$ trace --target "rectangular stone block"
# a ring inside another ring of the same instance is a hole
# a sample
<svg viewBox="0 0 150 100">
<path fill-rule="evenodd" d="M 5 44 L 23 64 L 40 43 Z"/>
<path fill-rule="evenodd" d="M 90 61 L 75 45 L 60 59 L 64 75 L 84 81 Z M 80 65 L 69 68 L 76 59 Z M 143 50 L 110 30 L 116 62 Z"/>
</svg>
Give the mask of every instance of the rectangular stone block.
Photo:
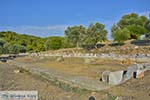
<svg viewBox="0 0 150 100">
<path fill-rule="evenodd" d="M 143 78 L 144 76 L 144 70 L 137 70 L 135 74 L 136 74 L 136 77 L 134 78 Z"/>
<path fill-rule="evenodd" d="M 116 85 L 120 84 L 121 82 L 122 84 L 123 78 L 123 71 L 118 71 L 114 72 L 111 72 L 109 75 L 109 84 Z"/>
</svg>

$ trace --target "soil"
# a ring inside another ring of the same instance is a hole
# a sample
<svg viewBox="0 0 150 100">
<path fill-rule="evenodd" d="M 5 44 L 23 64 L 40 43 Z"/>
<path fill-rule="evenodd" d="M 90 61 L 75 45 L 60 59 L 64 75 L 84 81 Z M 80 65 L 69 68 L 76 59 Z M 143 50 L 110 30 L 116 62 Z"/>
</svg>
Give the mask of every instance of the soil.
<svg viewBox="0 0 150 100">
<path fill-rule="evenodd" d="M 128 59 L 124 61 L 115 60 L 109 59 L 96 59 L 95 62 L 86 64 L 87 63 L 85 63 L 83 58 L 64 58 L 64 61 L 55 61 L 51 59 L 55 59 L 53 58 L 48 58 L 42 59 L 42 60 L 38 58 L 33 58 L 27 57 L 25 58 L 20 58 L 16 59 L 16 61 L 23 62 L 34 65 L 35 66 L 48 69 L 52 69 L 66 74 L 70 75 L 85 76 L 98 79 L 100 78 L 102 73 L 107 70 L 112 71 L 122 70 L 126 69 L 129 65 L 135 64 L 133 63 L 136 63 L 130 60 L 130 62 Z"/>
<path fill-rule="evenodd" d="M 88 91 L 83 91 L 79 92 L 69 91 L 65 89 L 60 88 L 52 83 L 44 79 L 34 75 L 31 75 L 30 73 L 23 71 L 20 73 L 14 73 L 14 69 L 19 69 L 15 66 L 11 66 L 6 63 L 0 63 L 0 91 L 13 90 L 29 90 L 29 91 L 33 90 L 37 90 L 39 93 L 39 100 L 88 100 L 89 96 L 93 96 L 97 99 L 95 100 L 100 100 L 108 97 L 108 94 L 112 94 L 110 95 L 120 97 L 124 100 L 150 100 L 150 71 L 145 72 L 145 74 L 144 78 L 138 79 L 131 79 L 128 81 L 122 84 L 109 89 L 98 92 Z M 93 64 L 85 64 L 83 59 L 69 58 L 65 59 L 64 61 L 58 62 L 52 61 L 49 59 L 42 59 L 42 60 L 35 58 L 31 58 L 27 57 L 25 58 L 21 58 L 15 59 L 18 61 L 32 64 L 40 66 L 44 68 L 52 68 L 55 70 L 65 73 L 69 75 L 75 75 L 86 76 L 94 78 L 100 78 L 101 73 L 105 70 L 115 71 L 127 68 L 127 66 L 131 65 L 132 63 L 128 64 L 124 64 L 123 65 L 121 61 L 116 61 L 109 59 L 99 59 Z"/>
</svg>

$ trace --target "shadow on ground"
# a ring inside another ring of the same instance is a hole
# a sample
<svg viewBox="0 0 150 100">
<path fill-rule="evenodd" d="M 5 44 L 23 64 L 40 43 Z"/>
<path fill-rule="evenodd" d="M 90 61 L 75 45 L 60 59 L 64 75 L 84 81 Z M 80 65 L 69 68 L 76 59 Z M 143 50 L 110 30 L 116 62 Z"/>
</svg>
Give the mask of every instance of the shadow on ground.
<svg viewBox="0 0 150 100">
<path fill-rule="evenodd" d="M 85 49 L 90 50 L 97 48 L 100 48 L 105 46 L 105 44 L 97 44 L 96 46 L 94 45 L 83 45 L 84 50 Z"/>
<path fill-rule="evenodd" d="M 135 40 L 130 43 L 138 46 L 150 46 L 150 40 Z"/>
</svg>

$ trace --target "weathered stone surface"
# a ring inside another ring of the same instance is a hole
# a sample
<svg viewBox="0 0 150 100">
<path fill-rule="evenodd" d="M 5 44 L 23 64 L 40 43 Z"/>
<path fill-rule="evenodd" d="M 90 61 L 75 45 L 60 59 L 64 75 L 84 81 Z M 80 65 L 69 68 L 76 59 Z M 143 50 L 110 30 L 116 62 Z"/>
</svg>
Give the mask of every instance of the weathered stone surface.
<svg viewBox="0 0 150 100">
<path fill-rule="evenodd" d="M 123 78 L 123 71 L 118 71 L 114 72 L 111 72 L 109 75 L 109 84 L 116 85 L 120 84 L 121 82 L 122 84 Z"/>
<path fill-rule="evenodd" d="M 150 70 L 150 63 L 145 63 L 147 64 L 143 64 L 143 66 L 145 69 L 146 70 Z"/>
<path fill-rule="evenodd" d="M 64 58 L 61 56 L 55 59 L 57 60 L 55 61 L 59 62 L 64 61 Z"/>
<path fill-rule="evenodd" d="M 21 70 L 17 69 L 13 71 L 15 72 L 13 73 L 17 73 L 16 74 L 21 72 L 19 71 Z"/>
<path fill-rule="evenodd" d="M 122 97 L 116 97 L 116 99 L 114 100 L 123 100 Z"/>
<path fill-rule="evenodd" d="M 109 79 L 110 71 L 104 71 L 102 74 L 102 81 L 108 83 L 109 83 Z"/>
<path fill-rule="evenodd" d="M 123 74 L 123 81 L 125 81 L 131 78 L 132 76 L 133 78 L 133 70 L 127 69 L 129 70 L 124 71 Z"/>
<path fill-rule="evenodd" d="M 90 58 L 85 58 L 84 61 L 86 64 L 94 64 L 96 61 L 96 59 Z"/>
<path fill-rule="evenodd" d="M 136 74 L 135 78 L 143 78 L 144 76 L 144 70 L 138 70 L 135 72 Z"/>
</svg>

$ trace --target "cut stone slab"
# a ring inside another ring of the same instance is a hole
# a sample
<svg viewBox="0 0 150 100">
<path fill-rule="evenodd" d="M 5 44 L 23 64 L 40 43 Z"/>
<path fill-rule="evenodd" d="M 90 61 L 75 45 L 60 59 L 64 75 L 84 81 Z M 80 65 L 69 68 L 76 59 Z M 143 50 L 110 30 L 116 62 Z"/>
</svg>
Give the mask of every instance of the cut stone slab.
<svg viewBox="0 0 150 100">
<path fill-rule="evenodd" d="M 144 70 L 136 70 L 138 71 L 134 72 L 135 74 L 135 78 L 143 78 L 144 76 Z"/>
<path fill-rule="evenodd" d="M 110 71 L 104 71 L 102 74 L 102 81 L 108 83 L 109 83 L 109 79 Z"/>
<path fill-rule="evenodd" d="M 133 73 L 137 70 L 133 67 L 127 67 L 129 68 L 125 71 L 124 71 L 123 75 L 123 79 L 124 81 L 129 79 L 133 77 Z"/>
<path fill-rule="evenodd" d="M 109 77 L 109 84 L 116 85 L 121 84 L 123 80 L 123 71 L 118 71 L 114 72 L 110 72 Z"/>
</svg>

